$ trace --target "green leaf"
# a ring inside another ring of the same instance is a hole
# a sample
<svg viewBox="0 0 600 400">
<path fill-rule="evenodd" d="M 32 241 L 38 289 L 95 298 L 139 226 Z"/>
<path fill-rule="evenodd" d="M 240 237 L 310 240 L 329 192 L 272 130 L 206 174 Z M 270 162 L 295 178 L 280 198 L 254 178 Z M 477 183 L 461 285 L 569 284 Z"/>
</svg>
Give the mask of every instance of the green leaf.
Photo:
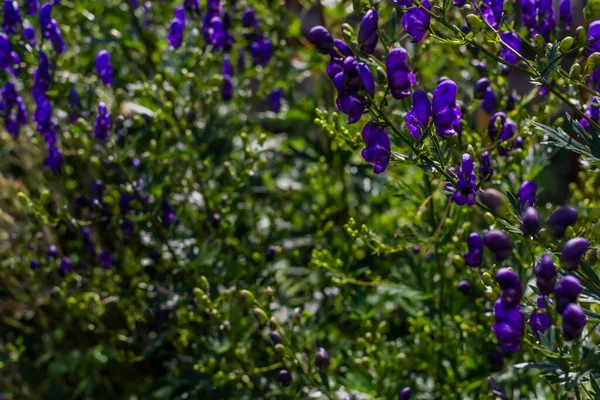
<svg viewBox="0 0 600 400">
<path fill-rule="evenodd" d="M 390 28 L 389 33 L 390 31 L 390 36 L 391 40 L 395 40 L 396 33 L 397 19 L 397 10 L 394 8 L 392 12 L 391 18 L 390 21 Z"/>
</svg>

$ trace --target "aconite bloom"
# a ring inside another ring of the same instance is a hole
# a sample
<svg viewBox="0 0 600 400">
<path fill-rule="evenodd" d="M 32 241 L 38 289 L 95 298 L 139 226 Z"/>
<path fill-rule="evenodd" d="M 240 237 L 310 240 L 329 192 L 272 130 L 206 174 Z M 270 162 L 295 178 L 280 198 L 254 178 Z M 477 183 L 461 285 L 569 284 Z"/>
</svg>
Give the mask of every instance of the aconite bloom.
<svg viewBox="0 0 600 400">
<path fill-rule="evenodd" d="M 63 53 L 66 49 L 64 41 L 62 37 L 62 33 L 58 26 L 56 20 L 52 18 L 52 3 L 46 3 L 41 7 L 39 17 L 40 23 L 40 27 L 43 38 L 50 40 L 53 46 L 55 52 L 59 53 Z"/>
<path fill-rule="evenodd" d="M 393 48 L 390 52 L 386 60 L 387 75 L 389 88 L 393 98 L 398 99 L 406 98 L 410 96 L 412 87 L 415 85 L 415 77 L 408 64 L 408 55 L 405 49 L 401 48 Z"/>
<path fill-rule="evenodd" d="M 6 34 L 0 32 L 0 70 L 5 70 L 10 73 L 14 74 L 13 65 L 18 64 L 18 56 L 15 52 L 11 50 L 11 45 L 10 40 Z"/>
<path fill-rule="evenodd" d="M 369 96 L 373 97 L 375 93 L 375 84 L 373 75 L 370 69 L 365 63 L 359 62 L 351 55 L 341 58 L 332 54 L 332 58 L 327 68 L 327 72 L 336 87 L 338 94 L 336 104 L 339 110 L 348 116 L 347 123 L 350 124 L 357 122 L 367 110 L 368 101 L 361 92 L 363 89 Z M 343 42 L 336 42 L 336 46 L 342 54 L 352 53 Z"/>
<path fill-rule="evenodd" d="M 522 296 L 522 290 L 519 278 L 518 277 L 515 272 L 507 268 L 501 268 L 496 275 L 496 279 L 499 285 L 502 290 L 500 299 L 504 307 L 509 308 L 513 308 L 519 304 Z"/>
<path fill-rule="evenodd" d="M 329 54 L 333 50 L 334 46 L 334 42 L 333 38 L 331 34 L 325 27 L 321 26 L 315 26 L 308 32 L 307 37 L 308 41 L 312 43 L 320 54 Z"/>
<path fill-rule="evenodd" d="M 4 0 L 4 7 L 3 14 L 4 12 L 3 25 L 3 29 L 5 33 L 10 34 L 16 34 L 19 26 L 22 22 L 22 18 L 17 1 L 13 0 Z"/>
<path fill-rule="evenodd" d="M 39 0 L 25 0 L 25 9 L 28 15 L 32 16 L 36 16 L 39 6 Z"/>
<path fill-rule="evenodd" d="M 269 245 L 265 253 L 265 260 L 268 262 L 274 261 L 277 250 L 277 247 L 273 245 Z"/>
<path fill-rule="evenodd" d="M 7 82 L 5 86 L 0 91 L 0 115 L 3 115 L 5 129 L 10 133 L 12 137 L 16 139 L 18 137 L 21 127 L 27 124 L 29 119 L 25 104 L 21 96 L 16 92 L 15 85 L 11 82 Z"/>
<path fill-rule="evenodd" d="M 400 392 L 398 396 L 398 400 L 409 400 L 411 396 L 412 392 L 412 389 L 409 387 L 404 387 Z"/>
<path fill-rule="evenodd" d="M 560 0 L 559 7 L 559 16 L 561 24 L 564 29 L 569 30 L 571 27 L 573 19 L 571 3 L 571 0 Z"/>
<path fill-rule="evenodd" d="M 543 334 L 552 326 L 551 320 L 548 314 L 544 312 L 536 312 L 531 315 L 529 323 L 530 327 L 534 334 L 538 335 L 539 333 Z"/>
<path fill-rule="evenodd" d="M 522 206 L 529 205 L 534 205 L 537 188 L 537 184 L 533 181 L 524 181 L 521 185 L 517 193 L 517 196 Z"/>
<path fill-rule="evenodd" d="M 55 173 L 59 171 L 62 164 L 62 154 L 58 148 L 54 143 L 48 143 L 48 155 L 43 164 Z"/>
<path fill-rule="evenodd" d="M 176 49 L 180 48 L 182 44 L 184 31 L 186 22 L 185 21 L 185 12 L 184 8 L 178 7 L 175 11 L 175 16 L 171 22 L 169 31 L 167 39 L 172 48 Z"/>
<path fill-rule="evenodd" d="M 330 358 L 328 354 L 324 348 L 320 347 L 317 351 L 315 355 L 315 364 L 320 368 L 326 368 L 330 363 Z"/>
<path fill-rule="evenodd" d="M 221 89 L 221 94 L 224 101 L 229 101 L 233 96 L 233 82 L 232 84 L 233 67 L 230 61 L 229 55 L 223 55 L 223 64 L 222 68 L 223 78 L 223 85 Z"/>
<path fill-rule="evenodd" d="M 572 207 L 568 206 L 563 206 L 552 213 L 547 223 L 549 229 L 552 236 L 556 238 L 560 238 L 564 237 L 565 231 L 568 226 L 573 226 L 576 222 L 578 217 L 578 213 L 576 209 Z"/>
<path fill-rule="evenodd" d="M 459 206 L 467 205 L 471 206 L 475 204 L 477 199 L 477 192 L 476 177 L 474 170 L 473 162 L 469 154 L 465 153 L 462 157 L 462 162 L 458 172 L 458 180 L 455 186 L 455 190 L 453 196 L 453 201 Z"/>
<path fill-rule="evenodd" d="M 491 83 L 489 79 L 490 78 L 483 77 L 478 80 L 475 84 L 474 90 L 474 94 L 473 95 L 475 99 L 483 99 L 487 89 L 489 88 Z"/>
<path fill-rule="evenodd" d="M 71 272 L 72 272 L 73 266 L 72 262 L 70 258 L 65 256 L 61 260 L 58 266 L 58 273 L 62 276 L 64 276 Z"/>
<path fill-rule="evenodd" d="M 362 130 L 362 136 L 366 146 L 362 153 L 362 157 L 366 162 L 374 165 L 374 173 L 378 174 L 386 170 L 389 163 L 390 155 L 390 141 L 388 133 L 383 127 L 379 126 L 373 122 L 368 122 Z"/>
<path fill-rule="evenodd" d="M 430 20 L 430 15 L 419 7 L 413 7 L 404 14 L 402 18 L 402 24 L 405 31 L 413 37 L 412 43 L 420 42 L 429 28 Z M 429 11 L 431 8 L 429 0 L 422 0 L 421 5 Z"/>
<path fill-rule="evenodd" d="M 457 289 L 464 295 L 466 296 L 471 293 L 472 289 L 472 286 L 470 282 L 466 280 L 460 280 L 457 285 Z"/>
<path fill-rule="evenodd" d="M 489 151 L 488 152 L 487 150 L 482 153 L 480 161 L 479 176 L 480 180 L 492 174 L 493 172 L 492 160 Z"/>
<path fill-rule="evenodd" d="M 106 105 L 104 102 L 100 102 L 98 106 L 98 114 L 96 118 L 96 122 L 93 133 L 95 137 L 101 140 L 106 141 L 108 140 L 111 127 L 110 114 Z"/>
<path fill-rule="evenodd" d="M 113 266 L 113 261 L 114 263 L 113 257 L 111 253 L 107 251 L 103 251 L 99 254 L 98 259 L 98 261 L 100 265 L 103 269 L 108 270 L 112 268 Z"/>
<path fill-rule="evenodd" d="M 359 27 L 358 38 L 358 42 L 364 52 L 368 54 L 373 54 L 379 38 L 377 31 L 378 25 L 378 14 L 376 10 L 371 9 L 366 13 L 361 22 Z"/>
<path fill-rule="evenodd" d="M 252 58 L 254 65 L 259 65 L 263 66 L 267 65 L 274 53 L 274 45 L 269 39 L 262 35 L 259 35 L 256 39 L 250 46 L 250 54 Z"/>
<path fill-rule="evenodd" d="M 472 267 L 476 267 L 480 266 L 482 262 L 483 252 L 483 243 L 481 237 L 478 233 L 474 232 L 469 235 L 469 237 L 467 240 L 468 251 L 464 253 L 464 259 L 467 266 Z"/>
<path fill-rule="evenodd" d="M 516 33 L 512 32 L 504 32 L 499 36 L 504 44 L 500 52 L 500 57 L 505 61 L 511 64 L 518 64 L 519 60 L 517 53 L 520 54 L 523 52 L 522 43 L 520 37 Z"/>
<path fill-rule="evenodd" d="M 286 387 L 290 385 L 291 383 L 292 377 L 288 370 L 282 369 L 277 373 L 276 378 L 279 383 L 283 386 Z"/>
<path fill-rule="evenodd" d="M 559 282 L 556 286 L 555 291 L 555 297 L 557 301 L 556 307 L 557 311 L 562 312 L 568 304 L 576 302 L 578 297 L 581 292 L 581 284 L 579 280 L 575 277 L 571 275 L 565 275 Z"/>
<path fill-rule="evenodd" d="M 427 127 L 431 118 L 431 103 L 426 93 L 422 91 L 418 90 L 413 93 L 413 102 L 410 110 L 406 115 L 405 119 L 407 127 L 414 139 L 419 139 L 424 132 L 426 127 Z"/>
<path fill-rule="evenodd" d="M 557 273 L 555 264 L 554 264 L 551 256 L 545 253 L 537 264 L 535 268 L 536 280 L 536 284 L 541 294 L 545 295 L 549 295 L 553 293 L 557 278 Z"/>
<path fill-rule="evenodd" d="M 450 136 L 456 133 L 454 126 L 460 122 L 461 112 L 457 106 L 456 102 L 457 86 L 453 80 L 444 80 L 438 85 L 433 94 L 432 103 L 432 107 L 433 119 L 437 134 L 441 137 L 445 137 Z"/>
<path fill-rule="evenodd" d="M 540 221 L 536 210 L 532 207 L 528 207 L 523 211 L 522 218 L 521 229 L 524 235 L 531 236 L 535 235 L 539 232 L 540 228 Z"/>
<path fill-rule="evenodd" d="M 199 18 L 201 15 L 201 6 L 199 0 L 184 0 L 184 7 L 185 11 L 189 14 L 191 18 Z"/>
<path fill-rule="evenodd" d="M 484 245 L 490 249 L 494 254 L 498 261 L 503 261 L 507 259 L 511 256 L 512 252 L 512 243 L 510 239 L 506 233 L 502 231 L 498 230 L 494 230 L 487 232 L 484 236 L 483 241 Z"/>
<path fill-rule="evenodd" d="M 498 100 L 495 92 L 491 86 L 488 86 L 484 93 L 482 102 L 481 107 L 486 113 L 491 114 L 495 111 L 497 106 Z"/>
<path fill-rule="evenodd" d="M 566 341 L 570 341 L 574 340 L 579 337 L 583 328 L 586 323 L 586 316 L 584 312 L 580 306 L 574 303 L 569 303 L 561 313 L 563 322 L 563 337 Z"/>
<path fill-rule="evenodd" d="M 575 238 L 571 239 L 565 243 L 562 249 L 561 256 L 561 262 L 564 268 L 569 271 L 574 271 L 578 269 L 581 258 L 589 248 L 589 242 L 587 239 L 580 237 Z"/>
<path fill-rule="evenodd" d="M 97 55 L 95 61 L 95 65 L 97 73 L 99 77 L 106 86 L 111 86 L 113 83 L 113 77 L 114 73 L 110 58 L 110 53 L 106 50 L 101 50 Z"/>
<path fill-rule="evenodd" d="M 489 138 L 493 141 L 497 140 L 501 142 L 506 141 L 512 138 L 516 131 L 516 125 L 512 122 L 507 120 L 506 114 L 502 112 L 496 112 L 492 117 L 488 125 L 488 134 Z"/>
<path fill-rule="evenodd" d="M 492 327 L 498 341 L 502 350 L 509 353 L 513 353 L 517 351 L 520 346 L 524 334 L 525 320 L 524 315 L 520 312 L 520 308 L 518 304 L 514 307 L 510 308 L 504 305 L 501 299 L 496 301 L 494 308 L 494 312 L 495 322 Z"/>
<path fill-rule="evenodd" d="M 166 228 L 170 227 L 175 220 L 176 216 L 175 211 L 171 204 L 166 200 L 165 199 L 162 203 L 162 223 L 165 228 Z"/>
<path fill-rule="evenodd" d="M 597 97 L 593 96 L 591 101 L 586 110 L 584 114 L 593 121 L 598 123 L 600 119 L 600 103 Z M 590 126 L 588 120 L 582 117 L 579 122 L 584 129 L 589 130 Z M 600 71 L 600 67 L 597 71 L 592 74 L 592 78 Z"/>
<path fill-rule="evenodd" d="M 258 22 L 257 22 L 255 10 L 251 7 L 248 7 L 243 11 L 241 20 L 242 22 L 242 26 L 247 28 L 251 28 L 256 27 Z"/>
<path fill-rule="evenodd" d="M 281 107 L 281 102 L 284 94 L 283 89 L 279 88 L 275 88 L 277 89 L 274 89 L 269 93 L 268 100 L 270 107 L 271 111 L 277 113 L 280 111 Z"/>
</svg>

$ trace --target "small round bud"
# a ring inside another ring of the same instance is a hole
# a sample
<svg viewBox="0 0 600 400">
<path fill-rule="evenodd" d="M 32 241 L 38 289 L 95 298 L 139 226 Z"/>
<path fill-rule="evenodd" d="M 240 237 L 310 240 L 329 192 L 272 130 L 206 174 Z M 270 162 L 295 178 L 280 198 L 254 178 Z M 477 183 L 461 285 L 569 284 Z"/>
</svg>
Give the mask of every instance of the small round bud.
<svg viewBox="0 0 600 400">
<path fill-rule="evenodd" d="M 291 374 L 286 370 L 284 369 L 279 371 L 276 377 L 277 381 L 283 386 L 286 387 L 290 385 L 291 383 L 292 378 Z"/>
<path fill-rule="evenodd" d="M 262 326 L 262 325 L 266 325 L 269 319 L 265 311 L 257 307 L 256 307 L 252 310 L 252 314 L 257 322 Z"/>
<path fill-rule="evenodd" d="M 579 47 L 585 45 L 587 39 L 587 35 L 586 30 L 583 26 L 580 26 L 576 28 L 575 39 L 575 45 Z"/>
<path fill-rule="evenodd" d="M 574 43 L 574 41 L 573 37 L 567 36 L 561 41 L 559 46 L 561 53 L 565 53 L 571 48 Z"/>
<path fill-rule="evenodd" d="M 539 49 L 543 49 L 544 48 L 546 43 L 544 37 L 538 33 L 534 37 L 534 42 L 535 46 Z"/>
<path fill-rule="evenodd" d="M 581 75 L 581 67 L 579 63 L 574 63 L 571 67 L 569 73 L 569 78 L 573 80 L 577 80 L 580 79 Z"/>
<path fill-rule="evenodd" d="M 320 368 L 326 368 L 330 363 L 330 358 L 325 349 L 321 347 L 317 350 L 317 351 L 315 355 L 315 364 Z"/>
<path fill-rule="evenodd" d="M 479 33 L 483 28 L 483 23 L 480 18 L 476 15 L 475 14 L 471 14 L 467 16 L 467 24 L 471 31 L 475 34 Z"/>
<path fill-rule="evenodd" d="M 600 53 L 596 52 L 594 52 L 594 53 L 590 55 L 587 61 L 587 67 L 588 71 L 595 71 L 600 65 Z"/>
</svg>

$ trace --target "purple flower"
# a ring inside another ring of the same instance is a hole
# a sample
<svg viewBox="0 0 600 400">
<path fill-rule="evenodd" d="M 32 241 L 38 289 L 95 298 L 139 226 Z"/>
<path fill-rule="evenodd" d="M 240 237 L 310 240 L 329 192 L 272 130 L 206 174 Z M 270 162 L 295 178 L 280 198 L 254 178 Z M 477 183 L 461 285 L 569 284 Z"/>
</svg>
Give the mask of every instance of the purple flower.
<svg viewBox="0 0 600 400">
<path fill-rule="evenodd" d="M 25 0 L 25 6 L 27 14 L 31 16 L 36 16 L 39 6 L 39 0 Z"/>
<path fill-rule="evenodd" d="M 320 347 L 317 351 L 315 355 L 315 364 L 320 368 L 326 368 L 330 363 L 330 358 L 328 354 L 324 348 Z"/>
<path fill-rule="evenodd" d="M 98 259 L 98 261 L 100 265 L 103 269 L 108 270 L 112 268 L 113 266 L 113 257 L 111 253 L 107 251 L 103 251 L 99 254 Z"/>
<path fill-rule="evenodd" d="M 512 243 L 510 239 L 506 233 L 502 231 L 498 230 L 492 230 L 485 234 L 483 240 L 484 245 L 490 249 L 495 255 L 498 261 L 503 261 L 507 259 L 511 256 L 512 252 Z"/>
<path fill-rule="evenodd" d="M 58 267 L 58 273 L 62 276 L 64 276 L 69 273 L 72 272 L 73 266 L 71 259 L 68 257 L 63 257 Z"/>
<path fill-rule="evenodd" d="M 22 23 L 22 19 L 17 1 L 13 0 L 4 0 L 4 10 L 3 29 L 6 34 L 17 34 L 18 26 Z"/>
<path fill-rule="evenodd" d="M 480 266 L 482 262 L 483 252 L 483 243 L 481 237 L 478 233 L 474 232 L 469 235 L 469 237 L 467 241 L 468 251 L 464 253 L 464 259 L 467 266 L 472 267 L 476 267 Z"/>
<path fill-rule="evenodd" d="M 185 25 L 185 22 L 178 18 L 174 18 L 171 22 L 169 32 L 167 38 L 170 45 L 173 49 L 177 49 L 181 47 L 182 44 Z"/>
<path fill-rule="evenodd" d="M 52 12 L 52 3 L 45 3 L 40 10 L 40 26 L 43 38 L 50 40 L 56 53 L 63 53 L 65 50 L 65 44 L 60 30 L 58 27 L 56 20 L 53 19 L 51 14 Z"/>
<path fill-rule="evenodd" d="M 466 4 L 466 0 L 453 0 L 453 4 L 458 7 L 464 7 Z"/>
<path fill-rule="evenodd" d="M 524 235 L 529 236 L 535 235 L 539 232 L 540 226 L 540 221 L 536 210 L 532 207 L 527 207 L 523 212 L 522 216 L 522 220 L 521 229 Z"/>
<path fill-rule="evenodd" d="M 588 32 L 588 37 L 586 51 L 588 55 L 589 55 L 595 52 L 600 52 L 600 20 L 596 20 L 589 25 Z"/>
<path fill-rule="evenodd" d="M 454 126 L 459 123 L 462 114 L 456 105 L 456 99 L 457 87 L 453 80 L 445 80 L 439 84 L 434 92 L 432 102 L 433 119 L 437 134 L 442 137 L 452 136 L 455 132 Z"/>
<path fill-rule="evenodd" d="M 538 288 L 543 295 L 550 295 L 554 291 L 554 287 L 556 283 L 557 276 L 556 267 L 552 260 L 551 256 L 545 253 L 537 264 L 535 268 L 536 280 L 536 284 Z"/>
<path fill-rule="evenodd" d="M 582 330 L 586 323 L 586 317 L 584 312 L 581 307 L 574 303 L 569 303 L 561 313 L 563 321 L 563 336 L 566 341 L 571 341 L 576 339 L 580 335 Z"/>
<path fill-rule="evenodd" d="M 267 65 L 274 53 L 274 45 L 269 39 L 264 36 L 260 35 L 256 39 L 250 46 L 250 54 L 252 58 L 254 65 L 259 65 L 263 66 Z"/>
<path fill-rule="evenodd" d="M 535 28 L 537 21 L 537 11 L 536 0 L 521 0 L 522 16 L 522 20 L 524 25 L 531 30 Z"/>
<path fill-rule="evenodd" d="M 489 151 L 485 150 L 482 154 L 481 156 L 480 163 L 479 176 L 480 180 L 493 173 L 492 159 L 491 158 Z"/>
<path fill-rule="evenodd" d="M 189 14 L 192 19 L 195 17 L 200 17 L 201 15 L 201 6 L 199 2 L 199 0 L 184 0 L 184 7 L 185 11 Z"/>
<path fill-rule="evenodd" d="M 516 273 L 512 270 L 508 268 L 502 268 L 497 271 L 496 276 L 496 280 L 498 284 L 502 290 L 513 289 L 517 288 L 520 289 L 521 287 L 520 281 Z"/>
<path fill-rule="evenodd" d="M 402 24 L 405 31 L 413 37 L 412 43 L 416 43 L 420 41 L 428 30 L 430 22 L 430 16 L 423 10 L 418 7 L 415 7 L 408 10 L 402 17 Z M 429 11 L 431 8 L 429 0 L 422 0 L 421 5 Z"/>
<path fill-rule="evenodd" d="M 27 41 L 27 42 L 33 46 L 35 46 L 37 42 L 36 37 L 36 32 L 34 27 L 30 25 L 23 28 L 23 35 Z"/>
<path fill-rule="evenodd" d="M 575 277 L 570 275 L 565 275 L 559 282 L 556 287 L 555 292 L 555 297 L 557 301 L 556 308 L 558 312 L 562 312 L 568 304 L 576 302 L 578 297 L 581 292 L 581 284 L 579 280 Z"/>
<path fill-rule="evenodd" d="M 232 81 L 233 67 L 230 61 L 229 55 L 225 55 L 223 58 L 223 64 L 222 68 L 223 78 L 223 86 L 221 90 L 221 93 L 223 100 L 228 101 L 232 99 L 233 93 L 233 86 Z"/>
<path fill-rule="evenodd" d="M 485 95 L 487 90 L 490 86 L 491 83 L 489 79 L 490 78 L 484 77 L 478 80 L 475 85 L 474 89 L 474 93 L 473 97 L 476 99 L 483 99 Z"/>
<path fill-rule="evenodd" d="M 39 261 L 35 259 L 31 259 L 29 263 L 30 267 L 33 271 L 37 271 L 40 267 L 41 265 Z"/>
<path fill-rule="evenodd" d="M 502 0 L 484 0 L 481 7 L 478 11 L 483 17 L 494 29 L 498 29 L 501 21 L 504 1 Z"/>
<path fill-rule="evenodd" d="M 536 194 L 537 188 L 537 184 L 533 181 L 524 181 L 521 185 L 518 191 L 517 196 L 522 206 L 530 205 L 530 206 L 534 205 L 535 201 Z"/>
<path fill-rule="evenodd" d="M 252 7 L 248 7 L 243 11 L 241 20 L 242 22 L 242 26 L 248 28 L 253 28 L 257 26 L 257 21 L 255 13 L 255 11 Z"/>
<path fill-rule="evenodd" d="M 57 173 L 62 165 L 62 155 L 60 151 L 54 143 L 48 143 L 48 156 L 44 162 L 44 165 L 49 168 L 55 173 Z"/>
<path fill-rule="evenodd" d="M 494 311 L 495 322 L 492 327 L 498 341 L 502 350 L 509 353 L 513 353 L 517 351 L 521 343 L 524 332 L 524 328 L 525 324 L 524 319 L 524 315 L 520 312 L 518 304 L 513 308 L 506 308 L 503 303 L 500 299 L 495 302 Z"/>
<path fill-rule="evenodd" d="M 411 387 L 404 387 L 400 392 L 398 396 L 398 400 L 409 400 L 411 396 L 412 392 L 412 391 Z"/>
<path fill-rule="evenodd" d="M 94 127 L 93 135 L 97 138 L 104 141 L 108 140 L 111 127 L 110 114 L 106 105 L 104 102 L 100 102 L 98 106 L 98 114 L 96 118 L 96 123 Z"/>
<path fill-rule="evenodd" d="M 280 111 L 281 107 L 281 101 L 284 93 L 282 88 L 276 88 L 271 91 L 268 97 L 268 99 L 271 111 L 277 113 Z"/>
<path fill-rule="evenodd" d="M 551 320 L 548 314 L 544 312 L 540 312 L 538 313 L 533 313 L 530 318 L 529 324 L 531 329 L 535 335 L 543 334 L 552 326 Z"/>
<path fill-rule="evenodd" d="M 389 87 L 393 98 L 398 99 L 409 97 L 411 93 L 411 89 L 415 84 L 415 76 L 410 70 L 408 63 L 408 56 L 406 50 L 402 48 L 393 48 L 390 52 L 386 60 L 387 74 Z"/>
<path fill-rule="evenodd" d="M 339 96 L 336 100 L 336 104 L 339 110 L 348 116 L 347 124 L 351 124 L 357 122 L 361 117 L 367 110 L 367 106 L 368 102 L 365 98 L 354 94 L 349 94 L 347 95 Z"/>
<path fill-rule="evenodd" d="M 575 224 L 578 218 L 578 213 L 576 209 L 572 207 L 568 206 L 564 206 L 553 212 L 548 220 L 547 224 L 549 229 L 552 236 L 559 239 L 564 237 L 565 231 L 567 227 Z"/>
<path fill-rule="evenodd" d="M 97 73 L 104 85 L 109 86 L 113 85 L 113 79 L 114 71 L 110 59 L 110 53 L 106 50 L 101 50 L 97 55 L 95 61 L 95 65 Z"/>
<path fill-rule="evenodd" d="M 578 269 L 581 258 L 589 248 L 589 241 L 584 238 L 580 237 L 576 237 L 567 241 L 564 245 L 562 249 L 561 256 L 561 261 L 565 270 L 570 271 L 574 271 Z"/>
<path fill-rule="evenodd" d="M 571 27 L 573 19 L 571 4 L 571 0 L 560 0 L 559 7 L 559 12 L 560 20 L 565 30 L 569 30 Z"/>
<path fill-rule="evenodd" d="M 493 114 L 496 109 L 497 103 L 497 99 L 496 94 L 492 87 L 488 86 L 485 91 L 483 96 L 483 100 L 481 104 L 481 108 L 486 112 L 489 114 Z"/>
<path fill-rule="evenodd" d="M 501 142 L 506 141 L 513 137 L 516 131 L 516 125 L 510 121 L 507 121 L 506 114 L 502 112 L 496 112 L 492 117 L 489 123 L 488 128 L 488 135 L 492 141 L 498 140 Z"/>
<path fill-rule="evenodd" d="M 362 152 L 362 157 L 367 163 L 374 164 L 374 173 L 378 174 L 386 170 L 389 163 L 390 155 L 390 142 L 388 134 L 384 128 L 377 125 L 373 122 L 369 122 L 364 127 L 362 131 L 362 136 L 365 143 L 366 147 Z"/>
<path fill-rule="evenodd" d="M 552 0 L 538 0 L 537 5 L 537 19 L 538 23 L 536 28 L 534 30 L 534 34 L 538 33 L 543 36 L 547 43 L 550 41 L 550 36 L 554 33 L 556 25 L 554 15 L 554 10 L 552 6 Z"/>
<path fill-rule="evenodd" d="M 503 47 L 500 52 L 500 58 L 511 64 L 518 64 L 520 58 L 514 52 L 521 54 L 523 50 L 522 47 L 522 43 L 520 37 L 516 33 L 512 32 L 504 32 L 499 36 L 503 42 L 511 48 L 504 46 Z"/>
<path fill-rule="evenodd" d="M 291 383 L 292 377 L 288 370 L 283 369 L 278 372 L 276 376 L 277 381 L 283 386 L 286 387 L 290 385 Z"/>
<path fill-rule="evenodd" d="M 460 280 L 457 285 L 457 289 L 465 296 L 471 293 L 472 287 L 471 283 L 469 281 L 465 280 Z"/>
<path fill-rule="evenodd" d="M 174 221 L 176 217 L 174 209 L 168 201 L 164 200 L 162 203 L 162 221 L 163 225 L 165 228 L 169 228 L 172 224 Z"/>
<path fill-rule="evenodd" d="M 358 35 L 358 42 L 364 52 L 368 54 L 373 54 L 379 38 L 377 31 L 378 25 L 378 14 L 376 10 L 370 9 L 372 10 L 367 11 L 360 24 Z"/>
<path fill-rule="evenodd" d="M 458 180 L 453 197 L 453 201 L 459 206 L 470 205 L 468 206 L 474 205 L 477 199 L 477 194 L 476 177 L 474 170 L 473 162 L 469 154 L 463 154 L 461 166 L 458 173 Z"/>
<path fill-rule="evenodd" d="M 328 54 L 332 51 L 334 46 L 334 42 L 333 38 L 331 34 L 325 27 L 321 26 L 314 26 L 309 32 L 306 36 L 309 42 L 313 44 L 319 53 L 324 54 Z"/>
<path fill-rule="evenodd" d="M 20 127 L 26 125 L 28 122 L 28 114 L 23 99 L 16 93 L 15 86 L 12 82 L 7 82 L 0 92 L 0 115 L 2 115 L 4 120 L 4 125 L 7 131 L 16 139 L 19 135 Z"/>
<path fill-rule="evenodd" d="M 599 123 L 600 113 L 600 102 L 597 97 L 593 96 L 592 99 L 585 112 L 585 115 L 594 121 Z M 589 130 L 589 123 L 587 119 L 583 118 L 579 121 L 584 129 Z M 599 69 L 596 71 L 600 71 L 600 67 Z M 596 72 L 591 75 L 593 76 Z"/>
<path fill-rule="evenodd" d="M 48 248 L 46 253 L 49 258 L 53 259 L 58 257 L 58 249 L 56 245 L 50 245 Z"/>
<path fill-rule="evenodd" d="M 407 127 L 414 139 L 419 139 L 428 125 L 431 118 L 431 104 L 427 94 L 422 91 L 418 90 L 413 93 L 413 101 L 412 106 L 405 118 Z"/>
<path fill-rule="evenodd" d="M 375 90 L 375 86 L 373 74 L 366 64 L 357 62 L 355 58 L 351 56 L 347 56 L 343 61 L 333 57 L 328 66 L 328 74 L 332 80 L 338 92 L 338 97 L 336 100 L 336 104 L 339 110 L 348 115 L 347 123 L 351 124 L 357 122 L 366 111 L 367 111 L 368 100 L 357 93 L 363 89 L 371 96 L 374 96 Z"/>
<path fill-rule="evenodd" d="M 45 96 L 46 93 L 49 88 L 50 84 L 50 79 L 49 62 L 45 52 L 39 51 L 39 59 L 38 68 L 34 74 L 34 85 L 32 89 L 32 93 L 35 99 L 41 96 Z"/>
</svg>

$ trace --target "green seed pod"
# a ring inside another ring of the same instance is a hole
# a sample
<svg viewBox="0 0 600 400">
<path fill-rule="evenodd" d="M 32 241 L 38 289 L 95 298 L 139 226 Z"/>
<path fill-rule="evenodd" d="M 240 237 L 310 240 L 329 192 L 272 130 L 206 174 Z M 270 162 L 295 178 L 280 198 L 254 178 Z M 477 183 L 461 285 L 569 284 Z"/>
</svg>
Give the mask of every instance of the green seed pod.
<svg viewBox="0 0 600 400">
<path fill-rule="evenodd" d="M 252 314 L 258 323 L 262 326 L 267 324 L 269 320 L 269 319 L 265 311 L 257 307 L 256 307 L 252 310 Z"/>
<path fill-rule="evenodd" d="M 559 46 L 561 53 L 565 53 L 571 48 L 574 43 L 574 39 L 572 37 L 568 36 L 561 41 Z"/>
<path fill-rule="evenodd" d="M 545 40 L 543 36 L 539 34 L 536 34 L 534 37 L 534 42 L 535 46 L 539 49 L 543 49 L 544 48 L 546 44 Z"/>
<path fill-rule="evenodd" d="M 279 324 L 279 322 L 276 317 L 271 317 L 269 320 L 269 325 L 270 329 L 274 331 L 278 328 Z"/>
<path fill-rule="evenodd" d="M 575 45 L 579 47 L 584 46 L 586 42 L 587 38 L 587 34 L 585 28 L 581 26 L 580 26 L 576 28 L 575 39 Z"/>
<path fill-rule="evenodd" d="M 586 66 L 588 71 L 595 71 L 600 65 L 600 53 L 596 52 L 589 56 Z"/>
<path fill-rule="evenodd" d="M 581 67 L 579 63 L 574 63 L 571 67 L 569 73 L 569 78 L 573 80 L 577 80 L 581 78 Z"/>
<path fill-rule="evenodd" d="M 483 23 L 480 18 L 476 15 L 475 14 L 471 14 L 467 16 L 467 24 L 471 31 L 475 34 L 479 33 L 483 28 Z"/>
</svg>

